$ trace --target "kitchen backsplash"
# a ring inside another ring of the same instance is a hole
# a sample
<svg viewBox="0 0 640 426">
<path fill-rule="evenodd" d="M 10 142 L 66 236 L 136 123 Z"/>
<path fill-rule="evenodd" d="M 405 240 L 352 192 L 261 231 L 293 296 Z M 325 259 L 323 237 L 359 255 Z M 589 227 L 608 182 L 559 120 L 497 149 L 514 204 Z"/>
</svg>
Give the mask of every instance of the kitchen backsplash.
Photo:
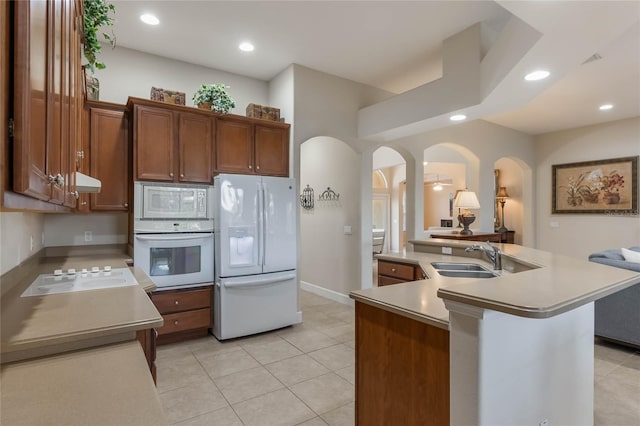
<svg viewBox="0 0 640 426">
<path fill-rule="evenodd" d="M 117 213 L 66 214 L 46 215 L 44 221 L 45 247 L 61 246 L 82 245 L 121 244 L 127 243 L 127 213 Z"/>
<path fill-rule="evenodd" d="M 5 273 L 40 251 L 43 247 L 44 217 L 45 215 L 37 213 L 3 212 L 0 215 L 0 239 L 1 243 L 0 258 L 0 275 Z"/>
</svg>

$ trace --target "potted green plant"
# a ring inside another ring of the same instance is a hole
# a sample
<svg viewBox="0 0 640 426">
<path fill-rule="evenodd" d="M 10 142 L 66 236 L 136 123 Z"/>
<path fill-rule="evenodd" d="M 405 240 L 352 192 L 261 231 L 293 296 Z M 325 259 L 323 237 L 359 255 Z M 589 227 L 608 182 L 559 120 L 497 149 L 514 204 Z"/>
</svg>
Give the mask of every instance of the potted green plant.
<svg viewBox="0 0 640 426">
<path fill-rule="evenodd" d="M 222 83 L 216 84 L 204 84 L 194 93 L 193 98 L 194 104 L 198 106 L 198 108 L 216 111 L 225 114 L 229 112 L 233 108 L 235 108 L 235 101 L 227 94 L 226 89 L 230 87 Z"/>
<path fill-rule="evenodd" d="M 115 6 L 103 0 L 83 0 L 83 26 L 84 30 L 83 39 L 83 54 L 87 61 L 84 67 L 89 69 L 92 73 L 97 69 L 105 69 L 105 64 L 97 59 L 96 55 L 100 52 L 102 47 L 98 38 L 99 31 L 101 27 L 113 25 L 113 19 L 109 13 L 115 13 Z M 91 99 L 98 99 L 99 83 L 96 77 L 85 75 L 87 86 L 87 96 Z M 115 47 L 115 34 L 102 33 L 105 40 L 113 47 Z"/>
</svg>

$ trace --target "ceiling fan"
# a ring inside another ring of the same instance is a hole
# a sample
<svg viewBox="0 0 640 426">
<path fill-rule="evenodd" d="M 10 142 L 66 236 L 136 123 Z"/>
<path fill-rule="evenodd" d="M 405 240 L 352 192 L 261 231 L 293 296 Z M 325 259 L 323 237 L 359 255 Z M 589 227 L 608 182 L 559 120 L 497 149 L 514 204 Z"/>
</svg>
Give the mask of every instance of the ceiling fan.
<svg viewBox="0 0 640 426">
<path fill-rule="evenodd" d="M 439 176 L 439 174 L 437 174 L 437 176 L 436 181 L 432 183 L 432 189 L 435 191 L 442 191 L 445 185 L 446 186 L 451 186 L 452 184 L 453 183 L 449 183 L 440 181 Z"/>
</svg>

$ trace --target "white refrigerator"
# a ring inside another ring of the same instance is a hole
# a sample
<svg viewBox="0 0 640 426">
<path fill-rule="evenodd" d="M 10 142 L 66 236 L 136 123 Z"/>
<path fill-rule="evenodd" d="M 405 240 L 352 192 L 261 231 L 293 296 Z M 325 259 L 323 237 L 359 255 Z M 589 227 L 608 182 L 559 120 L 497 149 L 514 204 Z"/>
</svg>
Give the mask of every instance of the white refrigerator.
<svg viewBox="0 0 640 426">
<path fill-rule="evenodd" d="M 214 237 L 215 279 L 213 319 L 213 334 L 221 340 L 253 334 L 275 329 L 301 322 L 302 317 L 297 307 L 297 237 L 296 214 L 297 201 L 295 180 L 289 178 L 228 174 L 221 174 L 214 178 Z"/>
</svg>

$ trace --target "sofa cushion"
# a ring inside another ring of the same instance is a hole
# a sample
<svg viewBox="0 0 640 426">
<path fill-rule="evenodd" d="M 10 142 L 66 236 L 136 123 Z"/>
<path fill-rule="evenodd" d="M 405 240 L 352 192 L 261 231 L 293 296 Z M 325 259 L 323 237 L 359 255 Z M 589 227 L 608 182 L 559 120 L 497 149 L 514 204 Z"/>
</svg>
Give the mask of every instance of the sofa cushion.
<svg viewBox="0 0 640 426">
<path fill-rule="evenodd" d="M 636 252 L 636 251 L 623 248 L 621 250 L 625 260 L 631 262 L 640 263 L 640 252 Z"/>
<path fill-rule="evenodd" d="M 621 268 L 638 272 L 640 272 L 640 263 L 626 261 L 621 249 L 609 249 L 600 252 L 594 253 L 589 256 L 590 261 L 607 265 Z M 628 249 L 635 252 L 640 252 L 640 246 L 633 246 Z"/>
</svg>

